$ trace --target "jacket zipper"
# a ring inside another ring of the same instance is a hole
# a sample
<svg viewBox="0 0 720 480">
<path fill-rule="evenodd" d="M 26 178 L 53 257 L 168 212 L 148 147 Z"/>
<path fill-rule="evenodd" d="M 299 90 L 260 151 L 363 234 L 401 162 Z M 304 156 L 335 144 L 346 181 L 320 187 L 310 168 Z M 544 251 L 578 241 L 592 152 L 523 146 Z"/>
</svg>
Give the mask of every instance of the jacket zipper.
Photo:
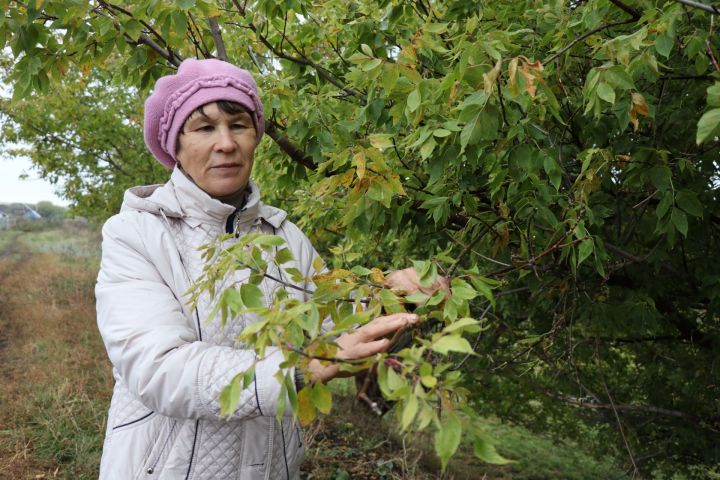
<svg viewBox="0 0 720 480">
<path fill-rule="evenodd" d="M 196 445 L 199 428 L 199 423 L 200 419 L 196 420 L 196 424 L 194 438 L 190 457 L 187 474 L 184 480 L 188 480 L 190 478 Z"/>
<path fill-rule="evenodd" d="M 155 459 L 146 470 L 146 474 L 152 475 L 154 472 L 167 446 L 177 424 L 177 421 L 174 421 L 172 426 L 162 446 Z"/>
</svg>

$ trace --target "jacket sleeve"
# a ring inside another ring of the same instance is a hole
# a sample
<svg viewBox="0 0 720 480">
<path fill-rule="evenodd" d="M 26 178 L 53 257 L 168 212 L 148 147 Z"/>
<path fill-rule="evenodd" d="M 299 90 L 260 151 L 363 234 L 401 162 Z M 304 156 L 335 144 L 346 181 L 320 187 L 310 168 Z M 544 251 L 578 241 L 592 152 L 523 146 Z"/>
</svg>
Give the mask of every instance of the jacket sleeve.
<svg viewBox="0 0 720 480">
<path fill-rule="evenodd" d="M 155 234 L 151 240 L 140 234 L 139 219 L 126 214 L 120 214 L 110 219 L 103 228 L 102 258 L 96 289 L 98 325 L 111 362 L 130 391 L 147 407 L 163 415 L 180 418 L 220 418 L 219 394 L 232 378 L 252 366 L 256 358 L 253 351 L 209 344 L 198 339 L 194 323 L 197 319 L 173 292 L 168 283 L 179 270 L 170 268 L 173 262 L 181 262 L 176 249 L 166 248 L 170 233 L 154 221 Z M 278 349 L 268 348 L 265 357 L 255 364 L 255 380 L 252 386 L 242 391 L 238 407 L 230 419 L 248 418 L 260 415 L 275 415 L 281 385 L 274 377 L 284 358 Z M 186 285 L 188 281 L 184 280 L 178 285 Z"/>
</svg>

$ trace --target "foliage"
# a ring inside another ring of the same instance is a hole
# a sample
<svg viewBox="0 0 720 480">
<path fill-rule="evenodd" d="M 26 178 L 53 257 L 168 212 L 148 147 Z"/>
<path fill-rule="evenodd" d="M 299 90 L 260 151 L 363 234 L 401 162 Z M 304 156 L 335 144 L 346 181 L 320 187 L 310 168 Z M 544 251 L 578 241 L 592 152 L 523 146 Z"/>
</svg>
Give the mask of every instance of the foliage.
<svg viewBox="0 0 720 480">
<path fill-rule="evenodd" d="M 489 327 L 465 339 L 478 353 L 462 365 L 468 407 L 478 414 L 493 413 L 541 428 L 581 435 L 592 422 L 600 425 L 594 443 L 599 452 L 623 451 L 629 469 L 646 472 L 709 469 L 720 460 L 718 448 L 720 377 L 718 373 L 720 268 L 711 258 L 718 249 L 718 134 L 720 130 L 720 69 L 712 14 L 680 1 L 626 0 L 474 2 L 448 1 L 315 2 L 266 0 L 250 2 L 84 2 L 49 0 L 24 4 L 5 1 L 0 36 L 13 53 L 14 105 L 40 106 L 26 94 L 70 87 L 76 78 L 112 77 L 117 97 L 139 98 L 154 79 L 188 56 L 220 55 L 259 74 L 273 143 L 266 142 L 257 153 L 256 172 L 266 199 L 291 211 L 335 269 L 350 270 L 358 262 L 390 268 L 421 259 L 454 278 L 472 274 L 500 282 L 493 292 L 494 308 L 473 299 L 472 316 Z M 72 173 L 76 152 L 64 151 L 62 160 L 45 168 L 90 189 L 98 179 Z M 137 104 L 121 119 L 98 107 L 115 140 L 139 143 L 139 129 L 120 130 Z M 140 153 L 127 170 L 140 181 L 148 178 Z M 124 181 L 97 192 L 116 206 Z M 73 120 L 62 135 L 74 135 L 79 123 Z M 89 114 L 97 96 L 86 97 Z M 84 197 L 69 195 L 79 205 Z"/>
<path fill-rule="evenodd" d="M 307 385 L 297 392 L 292 369 L 302 369 L 309 379 L 308 363 L 312 358 L 332 363 L 337 349 L 334 339 L 342 333 L 366 324 L 377 316 L 414 310 L 420 317 L 421 334 L 415 334 L 411 346 L 365 359 L 342 362 L 343 369 L 350 372 L 366 370 L 377 373 L 378 384 L 386 400 L 397 402 L 394 410 L 402 432 L 420 432 L 431 426 L 435 432 L 435 449 L 444 469 L 459 447 L 463 432 L 474 442 L 476 456 L 490 463 L 507 463 L 483 434 L 481 420 L 468 403 L 468 393 L 459 365 L 450 358 L 452 352 L 472 356 L 472 346 L 462 335 L 483 331 L 481 322 L 470 317 L 469 301 L 479 296 L 481 291 L 492 301 L 491 289 L 498 283 L 476 275 L 468 278 L 477 288 L 461 278 L 452 279 L 452 296 L 447 299 L 445 290 L 441 289 L 431 296 L 419 292 L 401 297 L 383 286 L 384 280 L 381 270 L 356 266 L 351 270 L 337 269 L 306 279 L 297 268 L 293 257 L 281 236 L 263 234 L 249 234 L 227 245 L 231 234 L 204 248 L 203 257 L 206 262 L 204 273 L 192 288 L 191 303 L 207 292 L 216 302 L 210 317 L 219 314 L 223 324 L 229 319 L 246 314 L 258 316 L 238 335 L 238 341 L 247 348 L 255 349 L 257 361 L 265 360 L 267 347 L 279 347 L 285 357 L 276 379 L 281 385 L 278 419 L 285 414 L 287 403 L 303 425 L 311 423 L 319 413 L 329 414 L 333 403 L 331 391 L 322 381 Z M 241 391 L 253 385 L 255 366 L 236 375 L 219 397 L 223 414 L 230 414 L 237 408 Z M 437 270 L 432 262 L 416 262 L 422 286 L 430 287 L 437 280 Z M 248 280 L 216 292 L 216 286 L 233 270 L 245 270 Z M 259 285 L 267 277 L 281 286 L 269 302 Z M 316 272 L 322 270 L 323 262 L 318 256 L 314 262 Z M 301 287 L 311 281 L 315 287 L 313 291 L 306 291 Z M 310 298 L 289 294 L 302 289 Z M 333 327 L 323 328 L 325 318 L 332 319 Z M 366 396 L 367 382 L 359 393 Z M 390 341 L 398 344 L 399 332 Z"/>
</svg>

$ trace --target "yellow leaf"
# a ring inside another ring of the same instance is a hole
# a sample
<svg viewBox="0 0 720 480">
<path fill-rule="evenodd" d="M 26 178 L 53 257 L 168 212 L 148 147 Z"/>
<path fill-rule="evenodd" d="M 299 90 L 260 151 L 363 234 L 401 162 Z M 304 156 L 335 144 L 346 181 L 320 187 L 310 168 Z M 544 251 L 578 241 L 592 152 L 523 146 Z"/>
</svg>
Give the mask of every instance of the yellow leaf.
<svg viewBox="0 0 720 480">
<path fill-rule="evenodd" d="M 366 161 L 365 156 L 363 152 L 359 152 L 359 153 L 355 155 L 356 171 L 357 176 L 360 180 L 364 177 L 366 170 Z"/>
<path fill-rule="evenodd" d="M 515 87 L 517 70 L 518 64 L 518 58 L 516 57 L 511 59 L 508 66 L 508 85 L 512 93 L 515 94 L 518 93 L 514 91 Z"/>
<path fill-rule="evenodd" d="M 315 257 L 312 263 L 313 268 L 316 272 L 320 272 L 323 270 L 324 266 L 324 262 L 323 262 L 321 257 L 317 256 L 318 257 Z"/>
<path fill-rule="evenodd" d="M 384 282 L 385 278 L 383 273 L 380 269 L 376 268 L 372 268 L 371 270 L 370 279 L 373 283 L 382 285 Z"/>
<path fill-rule="evenodd" d="M 643 95 L 637 92 L 633 92 L 632 95 L 631 105 L 631 109 L 629 113 L 630 121 L 633 125 L 634 131 L 638 131 L 639 126 L 638 114 L 639 115 L 647 117 L 649 114 L 649 109 Z"/>
<path fill-rule="evenodd" d="M 311 423 L 316 418 L 317 414 L 315 406 L 313 404 L 311 397 L 311 386 L 307 386 L 298 392 L 298 417 L 302 425 L 305 426 Z"/>
<path fill-rule="evenodd" d="M 492 92 L 496 81 L 499 75 L 502 63 L 502 59 L 498 59 L 494 67 L 488 72 L 483 74 L 484 89 L 487 96 L 489 96 Z"/>
</svg>

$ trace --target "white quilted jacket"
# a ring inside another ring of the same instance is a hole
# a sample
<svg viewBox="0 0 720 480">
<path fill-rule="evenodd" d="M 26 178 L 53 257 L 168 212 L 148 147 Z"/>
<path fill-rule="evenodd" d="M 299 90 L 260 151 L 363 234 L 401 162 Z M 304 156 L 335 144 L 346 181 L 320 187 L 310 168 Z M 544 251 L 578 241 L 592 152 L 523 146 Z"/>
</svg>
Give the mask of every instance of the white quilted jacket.
<svg viewBox="0 0 720 480">
<path fill-rule="evenodd" d="M 101 465 L 100 479 L 193 479 L 297 479 L 303 454 L 301 431 L 289 416 L 277 423 L 275 416 L 280 386 L 274 377 L 283 358 L 275 349 L 256 364 L 254 385 L 242 392 L 239 407 L 230 419 L 220 417 L 219 394 L 232 378 L 252 365 L 255 354 L 236 345 L 235 338 L 253 318 L 246 316 L 228 321 L 225 327 L 207 317 L 213 304 L 206 294 L 192 311 L 183 299 L 192 281 L 200 275 L 203 265 L 198 248 L 224 232 L 227 219 L 235 209 L 210 197 L 176 168 L 167 184 L 133 188 L 126 192 L 121 212 L 107 221 L 103 229 L 102 260 L 96 288 L 98 325 L 112 364 L 116 383 L 111 403 Z M 307 276 L 313 275 L 312 260 L 317 255 L 306 236 L 286 218 L 284 211 L 261 204 L 257 187 L 251 183 L 251 193 L 235 224 L 239 234 L 260 230 L 284 237 L 296 260 L 296 267 Z M 267 300 L 279 285 L 267 279 L 261 286 Z M 240 270 L 227 282 L 247 279 L 248 272 Z"/>
</svg>

